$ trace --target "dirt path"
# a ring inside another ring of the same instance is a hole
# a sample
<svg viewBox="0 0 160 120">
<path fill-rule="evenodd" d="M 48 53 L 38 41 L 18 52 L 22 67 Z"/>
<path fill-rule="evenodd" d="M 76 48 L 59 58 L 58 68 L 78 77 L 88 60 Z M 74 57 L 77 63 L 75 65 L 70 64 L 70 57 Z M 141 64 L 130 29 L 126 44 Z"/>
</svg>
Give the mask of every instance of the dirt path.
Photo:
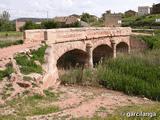
<svg viewBox="0 0 160 120">
<path fill-rule="evenodd" d="M 152 36 L 153 34 L 146 33 L 142 33 L 132 32 L 132 35 L 139 35 L 148 36 Z"/>
<path fill-rule="evenodd" d="M 16 53 L 24 51 L 28 49 L 30 49 L 34 47 L 39 45 L 41 43 L 30 43 L 28 44 L 19 45 L 15 45 L 5 48 L 1 48 L 0 51 L 0 67 L 3 67 L 5 64 L 9 62 L 9 58 L 10 58 Z"/>
<path fill-rule="evenodd" d="M 67 119 L 85 117 L 83 118 L 88 118 L 92 117 L 96 114 L 102 116 L 106 116 L 111 113 L 119 107 L 124 106 L 132 105 L 136 104 L 140 104 L 151 103 L 149 100 L 141 98 L 128 96 L 122 93 L 109 90 L 101 88 L 85 87 L 78 87 L 80 86 L 72 87 L 66 87 L 62 86 L 56 91 L 64 94 L 61 94 L 59 101 L 54 103 L 50 103 L 53 105 L 53 104 L 59 106 L 61 110 L 60 112 L 47 115 L 37 116 L 32 117 L 28 117 L 27 120 L 47 120 L 60 119 L 64 118 Z"/>
</svg>

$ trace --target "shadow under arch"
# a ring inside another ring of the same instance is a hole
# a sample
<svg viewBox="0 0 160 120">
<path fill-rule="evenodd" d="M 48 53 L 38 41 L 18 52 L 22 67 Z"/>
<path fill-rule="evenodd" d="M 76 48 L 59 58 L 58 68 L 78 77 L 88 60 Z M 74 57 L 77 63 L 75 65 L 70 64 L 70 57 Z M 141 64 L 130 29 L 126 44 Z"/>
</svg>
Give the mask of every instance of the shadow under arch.
<svg viewBox="0 0 160 120">
<path fill-rule="evenodd" d="M 60 69 L 68 69 L 78 67 L 83 67 L 85 65 L 88 58 L 88 55 L 85 51 L 77 49 L 72 49 L 74 50 L 71 50 L 63 54 L 57 61 L 57 68 Z"/>
<path fill-rule="evenodd" d="M 99 62 L 103 62 L 103 60 L 108 58 L 112 57 L 112 55 L 113 51 L 111 47 L 105 44 L 104 44 L 97 46 L 93 51 L 93 64 L 95 65 L 101 63 Z"/>
<path fill-rule="evenodd" d="M 116 48 L 117 50 L 117 54 L 128 54 L 129 50 L 129 48 L 128 44 L 124 42 L 119 42 L 121 43 L 117 44 Z"/>
</svg>

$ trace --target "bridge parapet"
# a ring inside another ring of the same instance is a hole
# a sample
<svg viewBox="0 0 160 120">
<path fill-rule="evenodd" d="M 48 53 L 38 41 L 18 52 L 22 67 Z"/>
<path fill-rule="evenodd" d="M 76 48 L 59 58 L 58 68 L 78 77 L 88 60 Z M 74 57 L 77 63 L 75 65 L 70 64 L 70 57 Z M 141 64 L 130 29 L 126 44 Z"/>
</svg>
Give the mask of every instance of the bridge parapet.
<svg viewBox="0 0 160 120">
<path fill-rule="evenodd" d="M 76 28 L 60 29 L 38 30 L 27 30 L 25 31 L 25 35 L 24 37 L 26 42 L 36 42 L 45 41 L 49 44 L 59 43 L 66 42 L 82 40 L 86 40 L 99 38 L 106 37 L 126 36 L 132 35 L 131 34 L 131 28 L 127 27 L 101 27 L 97 28 L 93 27 L 94 28 Z"/>
</svg>

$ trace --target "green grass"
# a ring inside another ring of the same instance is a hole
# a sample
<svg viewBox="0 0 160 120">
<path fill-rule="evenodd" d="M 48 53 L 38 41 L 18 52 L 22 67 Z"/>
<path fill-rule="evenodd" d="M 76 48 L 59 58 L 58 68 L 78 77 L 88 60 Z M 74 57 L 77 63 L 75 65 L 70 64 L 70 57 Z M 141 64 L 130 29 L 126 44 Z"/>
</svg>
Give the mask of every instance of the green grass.
<svg viewBox="0 0 160 120">
<path fill-rule="evenodd" d="M 0 117 L 0 120 L 26 120 L 25 117 L 21 116 L 23 117 L 21 117 L 14 115 L 3 115 L 1 116 L 0 114 L 1 119 Z"/>
<path fill-rule="evenodd" d="M 47 45 L 43 46 L 37 50 L 32 51 L 31 54 L 33 56 L 29 57 L 25 54 L 20 54 L 15 57 L 15 59 L 18 65 L 20 65 L 20 69 L 22 73 L 28 75 L 26 74 L 35 73 L 41 73 L 39 74 L 43 73 L 43 70 L 41 65 L 37 65 L 35 62 L 35 61 L 39 61 L 42 65 L 44 63 L 44 59 L 45 51 L 47 47 Z"/>
<path fill-rule="evenodd" d="M 58 94 L 54 94 L 53 92 L 47 90 L 47 91 L 44 92 L 46 96 L 42 96 L 37 94 L 30 96 L 27 95 L 23 96 L 20 97 L 7 102 L 6 105 L 6 107 L 10 107 L 14 109 L 15 111 L 15 115 L 9 115 L 5 116 L 0 114 L 0 118 L 2 118 L 2 120 L 6 120 L 5 119 L 9 120 L 13 120 L 17 118 L 18 119 L 23 119 L 21 118 L 25 119 L 25 117 L 30 116 L 38 115 L 42 115 L 51 113 L 58 112 L 59 110 L 58 106 L 52 105 L 50 103 L 58 100 L 57 97 L 58 99 Z"/>
<path fill-rule="evenodd" d="M 107 60 L 102 64 L 96 66 L 96 70 L 88 72 L 87 70 L 84 70 L 82 76 L 81 70 L 72 70 L 61 76 L 60 78 L 62 81 L 62 83 L 69 84 L 78 84 L 83 85 L 88 82 L 91 83 L 88 85 L 92 85 L 92 83 L 96 84 L 97 85 L 99 84 L 107 88 L 119 91 L 121 91 L 129 95 L 136 95 L 149 98 L 149 99 L 156 100 L 160 100 L 160 54 L 160 50 L 156 50 L 152 51 L 148 51 L 148 52 L 142 54 L 142 53 L 134 55 L 126 56 L 122 56 L 115 59 L 111 59 Z"/>
<path fill-rule="evenodd" d="M 13 37 L 22 36 L 23 33 L 21 32 L 11 31 L 7 31 L 9 32 L 0 32 L 0 37 Z"/>
<path fill-rule="evenodd" d="M 41 47 L 37 50 L 32 51 L 32 58 L 31 59 L 39 61 L 42 65 L 43 64 L 45 60 L 44 59 L 45 52 L 48 46 L 46 45 L 45 45 Z"/>
<path fill-rule="evenodd" d="M 15 41 L 11 40 L 7 40 L 5 41 L 0 41 L 0 48 L 8 47 L 9 46 L 16 45 L 23 44 L 23 40 L 17 40 Z"/>
<path fill-rule="evenodd" d="M 4 77 L 9 77 L 11 73 L 15 72 L 14 71 L 12 65 L 11 66 L 10 64 L 6 66 L 8 67 L 4 70 L 0 70 L 0 81 L 3 80 Z"/>
<path fill-rule="evenodd" d="M 155 36 L 144 36 L 140 35 L 136 36 L 131 36 L 138 40 L 145 41 L 143 42 L 147 43 L 150 49 L 160 49 L 160 32 L 159 31 L 155 31 L 156 35 L 155 33 Z"/>
<path fill-rule="evenodd" d="M 41 66 L 36 64 L 33 59 L 28 58 L 28 56 L 24 54 L 20 54 L 16 56 L 15 59 L 18 65 L 20 65 L 20 69 L 22 73 L 28 75 L 26 74 L 35 73 L 42 73 L 43 71 Z"/>
<path fill-rule="evenodd" d="M 149 52 L 142 54 L 127 56 L 120 57 L 116 59 L 111 59 L 107 61 L 102 65 L 99 65 L 97 69 L 98 73 L 97 74 L 101 84 L 107 88 L 115 90 L 122 91 L 127 94 L 131 95 L 135 95 L 144 96 L 151 99 L 156 100 L 160 100 L 160 57 L 159 50 L 151 52 Z"/>
</svg>

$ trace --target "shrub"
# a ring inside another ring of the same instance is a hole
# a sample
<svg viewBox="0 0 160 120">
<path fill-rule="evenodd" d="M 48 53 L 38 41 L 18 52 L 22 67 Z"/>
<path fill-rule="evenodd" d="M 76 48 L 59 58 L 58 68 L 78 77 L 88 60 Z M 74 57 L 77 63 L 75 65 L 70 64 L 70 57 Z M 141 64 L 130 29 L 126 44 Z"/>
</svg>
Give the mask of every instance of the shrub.
<svg viewBox="0 0 160 120">
<path fill-rule="evenodd" d="M 25 30 L 34 29 L 40 29 L 41 27 L 41 25 L 33 23 L 32 21 L 27 21 L 23 27 L 22 26 L 21 31 Z"/>
</svg>

